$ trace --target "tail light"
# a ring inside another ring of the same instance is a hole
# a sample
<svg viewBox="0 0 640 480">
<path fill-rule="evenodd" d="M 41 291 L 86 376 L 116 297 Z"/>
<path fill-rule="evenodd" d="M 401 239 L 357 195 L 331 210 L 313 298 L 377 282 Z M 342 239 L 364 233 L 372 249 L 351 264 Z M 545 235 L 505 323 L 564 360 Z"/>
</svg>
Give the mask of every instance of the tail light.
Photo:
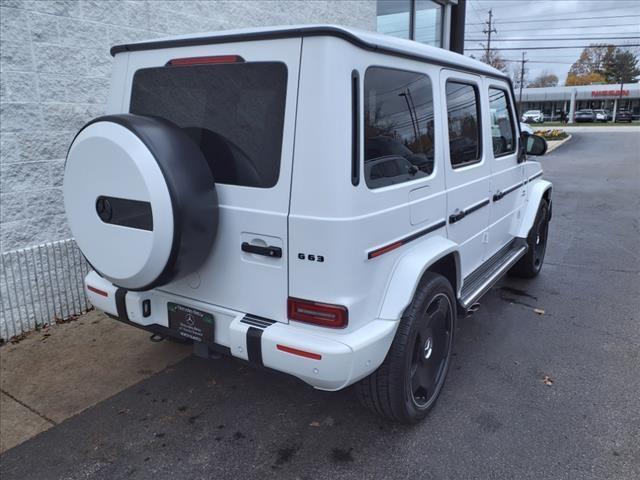
<svg viewBox="0 0 640 480">
<path fill-rule="evenodd" d="M 346 307 L 342 306 L 322 303 L 294 298 L 288 297 L 288 318 L 291 320 L 299 321 L 332 328 L 343 328 L 347 326 L 348 322 L 348 311 Z"/>
<path fill-rule="evenodd" d="M 245 61 L 241 56 L 235 55 L 222 55 L 220 56 L 213 56 L 193 57 L 172 59 L 166 64 L 169 66 L 187 66 L 209 64 L 236 63 L 241 63 Z"/>
</svg>

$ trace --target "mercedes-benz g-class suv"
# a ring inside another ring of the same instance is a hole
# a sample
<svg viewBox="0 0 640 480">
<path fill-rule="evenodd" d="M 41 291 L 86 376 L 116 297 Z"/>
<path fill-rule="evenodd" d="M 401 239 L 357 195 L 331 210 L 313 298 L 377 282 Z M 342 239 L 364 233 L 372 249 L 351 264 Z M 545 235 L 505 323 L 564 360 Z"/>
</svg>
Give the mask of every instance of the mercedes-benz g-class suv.
<svg viewBox="0 0 640 480">
<path fill-rule="evenodd" d="M 354 384 L 365 407 L 400 422 L 414 422 L 423 417 L 436 401 L 449 367 L 456 322 L 506 272 L 533 278 L 542 267 L 551 212 L 551 183 L 542 179 L 541 164 L 527 160 L 526 154 L 544 154 L 547 145 L 541 137 L 521 135 L 511 82 L 502 72 L 459 54 L 396 38 L 326 25 L 233 31 L 116 46 L 107 115 L 92 120 L 79 131 L 67 154 L 64 184 L 65 207 L 75 240 L 94 270 L 85 278 L 86 294 L 96 308 L 121 321 L 143 328 L 160 337 L 174 337 L 193 342 L 197 351 L 220 352 L 297 377 L 320 390 L 338 390 Z"/>
</svg>

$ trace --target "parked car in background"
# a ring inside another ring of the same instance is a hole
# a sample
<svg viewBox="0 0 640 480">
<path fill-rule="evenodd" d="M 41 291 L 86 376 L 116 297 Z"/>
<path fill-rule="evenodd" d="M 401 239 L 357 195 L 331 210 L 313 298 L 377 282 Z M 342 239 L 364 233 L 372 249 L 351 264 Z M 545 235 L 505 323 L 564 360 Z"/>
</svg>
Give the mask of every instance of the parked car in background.
<svg viewBox="0 0 640 480">
<path fill-rule="evenodd" d="M 630 111 L 626 110 L 619 110 L 616 115 L 615 122 L 626 122 L 631 123 L 632 121 L 632 115 Z"/>
<path fill-rule="evenodd" d="M 522 122 L 529 123 L 543 123 L 544 121 L 544 114 L 539 110 L 530 110 L 526 112 L 525 112 L 522 117 Z"/>
<path fill-rule="evenodd" d="M 575 122 L 595 122 L 596 120 L 596 115 L 593 109 L 581 109 L 575 112 L 574 118 Z"/>
<path fill-rule="evenodd" d="M 595 115 L 596 117 L 596 121 L 601 122 L 607 122 L 609 119 L 610 115 L 608 111 L 601 109 L 597 110 L 594 110 Z"/>
</svg>

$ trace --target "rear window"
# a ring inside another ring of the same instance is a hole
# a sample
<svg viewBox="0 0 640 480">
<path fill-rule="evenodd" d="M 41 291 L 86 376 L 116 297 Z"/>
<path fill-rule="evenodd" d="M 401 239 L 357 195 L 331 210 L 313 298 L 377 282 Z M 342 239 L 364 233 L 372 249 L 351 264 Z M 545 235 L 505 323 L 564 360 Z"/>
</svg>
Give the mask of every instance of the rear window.
<svg viewBox="0 0 640 480">
<path fill-rule="evenodd" d="M 287 67 L 280 61 L 187 66 L 169 66 L 137 70 L 133 79 L 130 113 L 164 118 L 182 128 L 200 147 L 212 171 L 217 183 L 252 187 L 269 188 L 275 186 L 279 177 L 284 118 L 287 77 Z"/>
</svg>

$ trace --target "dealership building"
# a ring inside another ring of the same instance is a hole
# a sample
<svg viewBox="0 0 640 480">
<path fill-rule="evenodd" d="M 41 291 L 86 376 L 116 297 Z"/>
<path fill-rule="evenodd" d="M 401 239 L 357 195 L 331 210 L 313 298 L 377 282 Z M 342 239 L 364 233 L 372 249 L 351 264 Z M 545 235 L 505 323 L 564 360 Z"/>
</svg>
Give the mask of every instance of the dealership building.
<svg viewBox="0 0 640 480">
<path fill-rule="evenodd" d="M 562 111 L 567 112 L 569 119 L 573 119 L 573 114 L 580 109 L 601 109 L 608 110 L 613 115 L 620 110 L 630 110 L 634 120 L 640 119 L 640 83 L 618 84 L 552 87 L 536 88 L 527 88 L 522 90 L 522 101 L 520 111 L 524 112 L 528 110 L 541 110 L 546 119 L 558 120 Z"/>
</svg>

